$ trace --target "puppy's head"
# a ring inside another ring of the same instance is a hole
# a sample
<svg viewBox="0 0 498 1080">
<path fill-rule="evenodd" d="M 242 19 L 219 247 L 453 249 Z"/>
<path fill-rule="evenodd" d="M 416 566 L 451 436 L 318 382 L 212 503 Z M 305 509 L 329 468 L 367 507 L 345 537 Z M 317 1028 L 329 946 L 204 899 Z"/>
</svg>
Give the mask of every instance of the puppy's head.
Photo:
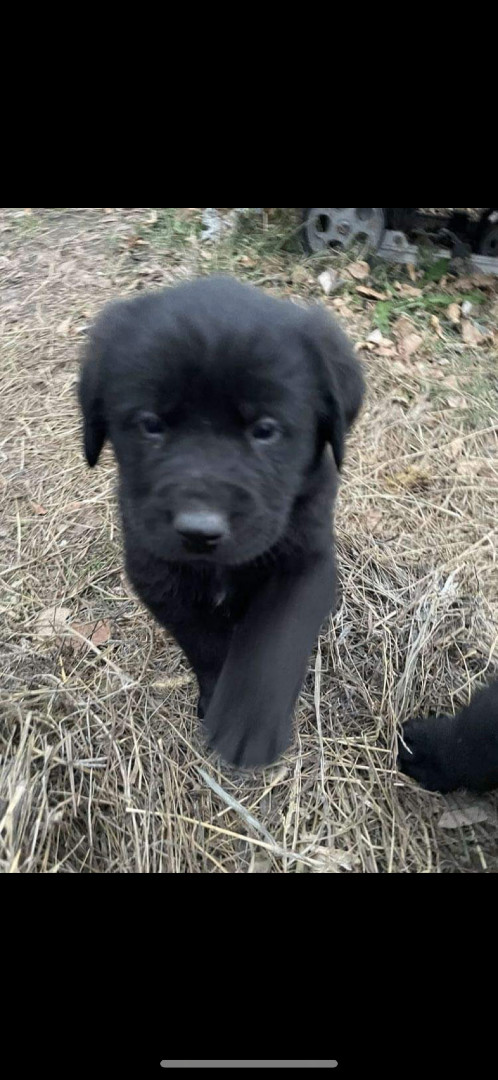
<svg viewBox="0 0 498 1080">
<path fill-rule="evenodd" d="M 331 443 L 338 469 L 342 465 L 345 436 L 361 405 L 364 381 L 344 334 L 322 312 L 311 313 L 228 279 L 213 278 L 108 307 L 93 331 L 82 370 L 80 398 L 84 419 L 86 456 L 90 465 L 95 466 L 107 437 L 112 441 L 120 469 L 121 500 L 128 532 L 153 555 L 172 561 L 202 560 L 223 565 L 239 565 L 253 560 L 274 546 L 285 533 L 296 499 L 302 494 L 327 442 Z"/>
</svg>

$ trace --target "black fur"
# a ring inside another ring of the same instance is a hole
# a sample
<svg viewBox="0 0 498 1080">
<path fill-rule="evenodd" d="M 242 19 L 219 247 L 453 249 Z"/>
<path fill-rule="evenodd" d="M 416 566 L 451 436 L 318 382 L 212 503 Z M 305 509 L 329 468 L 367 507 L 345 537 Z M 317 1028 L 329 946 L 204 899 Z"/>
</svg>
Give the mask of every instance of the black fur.
<svg viewBox="0 0 498 1080">
<path fill-rule="evenodd" d="M 403 737 L 406 747 L 401 744 L 399 763 L 401 771 L 412 777 L 429 790 L 445 793 L 465 788 L 471 791 L 482 792 L 498 787 L 498 683 L 494 683 L 475 697 L 472 703 L 457 716 L 429 720 L 419 719 L 410 721 L 405 727 Z"/>
<path fill-rule="evenodd" d="M 80 395 L 85 424 L 87 462 L 94 467 L 107 437 L 112 441 L 119 466 L 121 502 L 128 574 L 137 592 L 161 624 L 174 634 L 196 672 L 201 694 L 199 707 L 210 741 L 228 762 L 247 767 L 270 764 L 288 747 L 292 733 L 292 714 L 316 635 L 334 603 L 335 577 L 332 530 L 332 512 L 347 431 L 361 407 L 364 379 L 344 333 L 320 309 L 310 310 L 277 300 L 230 279 L 212 278 L 108 307 L 94 329 L 82 372 Z M 185 538 L 178 523 L 191 513 L 222 522 L 222 539 Z"/>
</svg>

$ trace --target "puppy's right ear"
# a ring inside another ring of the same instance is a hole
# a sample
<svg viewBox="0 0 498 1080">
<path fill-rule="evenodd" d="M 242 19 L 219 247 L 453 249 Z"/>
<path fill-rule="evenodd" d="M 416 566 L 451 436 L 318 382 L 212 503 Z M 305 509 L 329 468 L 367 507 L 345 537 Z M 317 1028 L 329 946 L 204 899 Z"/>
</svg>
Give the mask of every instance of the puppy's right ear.
<svg viewBox="0 0 498 1080">
<path fill-rule="evenodd" d="M 344 460 L 346 435 L 358 415 L 364 398 L 365 384 L 361 367 L 355 355 L 351 344 L 336 322 L 325 313 L 319 307 L 306 316 L 307 338 L 317 363 L 321 426 L 325 437 L 332 447 L 337 467 L 340 471 Z"/>
<path fill-rule="evenodd" d="M 79 399 L 84 421 L 84 444 L 86 456 L 89 466 L 93 468 L 97 464 L 107 436 L 107 427 L 103 394 L 103 382 L 102 365 L 100 351 L 94 338 L 90 343 L 83 359 L 79 387 Z"/>
</svg>

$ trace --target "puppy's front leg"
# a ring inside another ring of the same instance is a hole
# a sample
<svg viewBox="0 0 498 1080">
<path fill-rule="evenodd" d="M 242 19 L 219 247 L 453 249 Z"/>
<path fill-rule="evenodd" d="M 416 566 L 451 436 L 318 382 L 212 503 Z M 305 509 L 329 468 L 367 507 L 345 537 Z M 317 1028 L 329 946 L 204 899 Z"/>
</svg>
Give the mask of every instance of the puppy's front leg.
<svg viewBox="0 0 498 1080">
<path fill-rule="evenodd" d="M 309 657 L 323 621 L 333 606 L 335 590 L 335 571 L 332 555 L 316 560 L 298 574 L 277 574 L 255 597 L 247 614 L 235 630 L 227 657 L 206 716 L 206 726 L 210 743 L 227 762 L 243 768 L 271 765 L 288 747 L 291 741 L 293 710 L 304 678 Z"/>
<path fill-rule="evenodd" d="M 198 705 L 198 715 L 200 719 L 204 718 L 220 674 L 227 657 L 232 633 L 230 623 L 208 611 L 195 617 L 176 619 L 169 614 L 160 616 L 157 609 L 152 608 L 157 617 L 175 638 L 185 653 L 195 673 L 198 682 L 200 694 Z"/>
</svg>

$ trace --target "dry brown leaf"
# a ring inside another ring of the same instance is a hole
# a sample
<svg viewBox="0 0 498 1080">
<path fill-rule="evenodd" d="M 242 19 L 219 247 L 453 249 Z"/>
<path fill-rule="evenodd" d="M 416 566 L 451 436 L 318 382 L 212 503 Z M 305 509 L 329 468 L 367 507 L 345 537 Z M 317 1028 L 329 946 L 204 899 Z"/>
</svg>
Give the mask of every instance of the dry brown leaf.
<svg viewBox="0 0 498 1080">
<path fill-rule="evenodd" d="M 47 510 L 40 504 L 34 503 L 32 507 L 34 513 L 38 516 L 44 516 L 47 514 Z"/>
<path fill-rule="evenodd" d="M 423 295 L 423 290 L 412 285 L 405 283 L 396 282 L 395 285 L 396 290 L 400 293 L 400 295 L 412 298 L 417 298 Z"/>
<path fill-rule="evenodd" d="M 446 398 L 448 406 L 452 409 L 461 409 L 466 407 L 466 400 L 461 396 L 454 395 L 450 395 Z"/>
<path fill-rule="evenodd" d="M 368 299 L 380 301 L 384 301 L 388 299 L 387 294 L 378 291 L 368 286 L 358 286 L 356 290 L 359 295 Z"/>
<path fill-rule="evenodd" d="M 435 315 L 430 315 L 430 323 L 431 327 L 437 335 L 437 336 L 441 338 L 444 336 L 441 326 L 440 319 Z"/>
<path fill-rule="evenodd" d="M 454 810 L 448 811 L 442 815 L 439 824 L 439 828 L 447 830 L 456 830 L 465 827 L 484 823 L 490 820 L 490 814 L 488 809 L 483 806 L 476 805 Z"/>
<path fill-rule="evenodd" d="M 317 847 L 313 853 L 313 861 L 319 872 L 326 873 L 330 873 L 353 872 L 358 863 L 357 857 L 347 851 L 335 850 L 324 847 Z"/>
<path fill-rule="evenodd" d="M 95 646 L 100 647 L 108 643 L 111 637 L 111 628 L 109 623 L 104 621 L 98 621 L 97 623 L 73 624 L 71 628 L 73 630 Z M 71 643 L 74 652 L 79 652 L 85 648 L 85 642 L 82 641 L 75 637 Z"/>
<path fill-rule="evenodd" d="M 310 276 L 309 271 L 305 266 L 297 265 L 292 272 L 292 280 L 295 285 L 302 285 L 308 283 Z M 254 266 L 257 265 L 255 260 L 248 256 L 244 256 L 242 260 L 244 265 Z M 246 262 L 246 257 L 248 261 Z"/>
<path fill-rule="evenodd" d="M 451 457 L 455 460 L 459 460 L 462 454 L 465 444 L 463 438 L 459 437 L 452 441 L 448 448 Z"/>
<path fill-rule="evenodd" d="M 412 282 L 415 284 L 418 280 L 417 273 L 415 266 L 412 264 L 408 264 L 407 267 L 407 271 Z"/>
<path fill-rule="evenodd" d="M 461 310 L 459 304 L 454 303 L 448 306 L 447 313 L 448 317 L 452 324 L 456 326 L 460 324 L 461 318 Z"/>
<path fill-rule="evenodd" d="M 67 630 L 69 620 L 72 614 L 71 609 L 55 606 L 45 610 L 38 615 L 33 626 L 33 633 L 36 639 L 41 640 L 49 640 L 55 638 L 62 632 Z"/>
<path fill-rule="evenodd" d="M 418 352 L 423 342 L 423 337 L 415 332 L 411 334 L 399 341 L 399 351 L 406 357 L 410 357 Z"/>
<path fill-rule="evenodd" d="M 257 874 L 267 874 L 272 872 L 272 864 L 269 857 L 263 855 L 261 856 L 254 856 L 248 873 Z"/>
<path fill-rule="evenodd" d="M 478 476 L 483 470 L 483 462 L 480 460 L 463 460 L 458 462 L 456 472 L 461 476 L 471 478 Z M 485 470 L 485 464 L 484 466 L 484 472 Z"/>
<path fill-rule="evenodd" d="M 496 285 L 497 281 L 495 275 L 487 275 L 477 271 L 472 278 L 472 283 L 473 287 L 479 288 L 484 290 L 488 290 L 492 292 L 496 289 Z"/>
<path fill-rule="evenodd" d="M 462 323 L 462 336 L 465 343 L 470 346 L 479 346 L 484 340 L 484 336 L 476 325 L 471 320 L 464 320 Z"/>
<path fill-rule="evenodd" d="M 369 532 L 376 532 L 381 524 L 383 520 L 383 516 L 382 512 L 378 511 L 368 511 L 364 516 L 364 522 L 365 526 Z"/>
<path fill-rule="evenodd" d="M 394 335 L 398 338 L 405 338 L 414 332 L 414 324 L 405 314 L 398 319 L 394 325 L 393 330 Z"/>
<path fill-rule="evenodd" d="M 426 491 L 430 485 L 431 479 L 431 474 L 427 471 L 421 468 L 415 467 L 411 467 L 401 472 L 385 478 L 386 487 L 397 489 L 401 488 L 407 491 Z"/>
<path fill-rule="evenodd" d="M 63 336 L 67 336 L 69 332 L 71 326 L 72 320 L 72 316 L 69 316 L 59 325 L 58 330 L 59 335 Z"/>
<path fill-rule="evenodd" d="M 364 261 L 360 261 L 351 264 L 348 269 L 350 276 L 359 281 L 365 281 L 370 275 L 370 267 L 368 263 Z"/>
</svg>

